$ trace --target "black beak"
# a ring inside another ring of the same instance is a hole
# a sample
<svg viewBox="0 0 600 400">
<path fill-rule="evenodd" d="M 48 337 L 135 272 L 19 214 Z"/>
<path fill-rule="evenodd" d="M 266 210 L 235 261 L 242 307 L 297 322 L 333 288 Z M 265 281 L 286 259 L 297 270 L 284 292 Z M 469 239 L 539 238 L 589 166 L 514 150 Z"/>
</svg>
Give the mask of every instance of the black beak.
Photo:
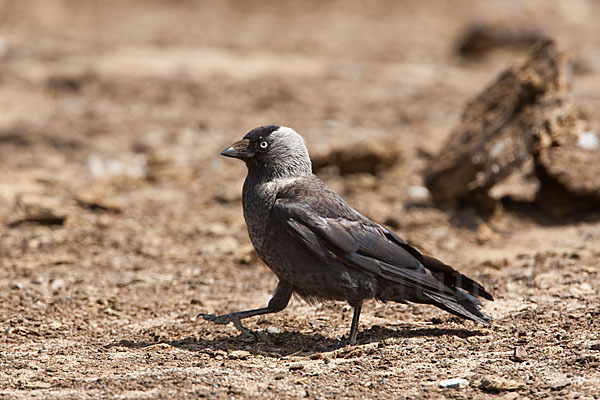
<svg viewBox="0 0 600 400">
<path fill-rule="evenodd" d="M 254 156 L 254 150 L 249 148 L 250 142 L 248 139 L 243 139 L 231 145 L 231 146 L 221 152 L 221 155 L 228 157 L 236 158 L 241 159 L 245 159 L 250 158 Z"/>
<path fill-rule="evenodd" d="M 227 157 L 231 157 L 236 158 L 238 157 L 237 152 L 232 146 L 230 146 L 221 152 L 220 154 Z"/>
</svg>

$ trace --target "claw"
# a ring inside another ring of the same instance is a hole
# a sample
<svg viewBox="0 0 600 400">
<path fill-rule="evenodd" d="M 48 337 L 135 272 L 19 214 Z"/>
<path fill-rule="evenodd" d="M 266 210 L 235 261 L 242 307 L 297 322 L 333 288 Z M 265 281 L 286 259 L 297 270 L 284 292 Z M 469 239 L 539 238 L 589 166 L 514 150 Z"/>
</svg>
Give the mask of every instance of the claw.
<svg viewBox="0 0 600 400">
<path fill-rule="evenodd" d="M 358 344 L 359 343 L 356 337 L 350 337 L 344 342 L 342 342 L 344 346 L 353 346 Z"/>
<path fill-rule="evenodd" d="M 233 321 L 232 320 L 229 314 L 218 316 L 212 314 L 201 313 L 197 315 L 196 319 L 200 318 L 201 317 L 205 320 L 218 324 L 222 324 L 224 325 L 229 323 Z"/>
<path fill-rule="evenodd" d="M 213 314 L 199 313 L 196 317 L 196 319 L 199 319 L 201 317 L 205 320 L 211 321 L 214 319 L 216 319 L 216 316 Z"/>
<path fill-rule="evenodd" d="M 343 339 L 338 342 L 334 344 L 327 346 L 327 350 L 329 351 L 333 351 L 340 350 L 345 348 L 354 346 L 358 342 L 354 341 L 353 343 L 350 339 L 343 340 Z"/>
<path fill-rule="evenodd" d="M 233 319 L 232 317 L 235 326 L 242 334 L 249 337 L 250 335 L 254 337 L 254 341 L 258 342 L 259 338 L 257 333 L 243 326 L 239 317 L 234 317 Z"/>
<path fill-rule="evenodd" d="M 218 324 L 225 325 L 231 322 L 233 322 L 236 328 L 241 332 L 242 336 L 252 336 L 255 342 L 259 340 L 257 333 L 243 326 L 241 322 L 241 318 L 239 313 L 234 313 L 226 314 L 218 316 L 214 314 L 199 313 L 196 318 L 197 319 L 201 317 L 205 320 Z"/>
</svg>

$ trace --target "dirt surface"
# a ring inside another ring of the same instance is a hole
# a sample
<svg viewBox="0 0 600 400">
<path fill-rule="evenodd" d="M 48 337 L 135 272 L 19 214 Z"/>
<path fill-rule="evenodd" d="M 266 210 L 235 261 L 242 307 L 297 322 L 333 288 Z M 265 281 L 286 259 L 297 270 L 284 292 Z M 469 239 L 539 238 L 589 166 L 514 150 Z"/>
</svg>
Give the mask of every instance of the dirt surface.
<svg viewBox="0 0 600 400">
<path fill-rule="evenodd" d="M 600 24 L 600 4 L 592 0 L 508 2 L 334 1 L 199 2 L 193 1 L 3 1 L 0 9 L 0 398 L 299 398 L 600 398 L 600 213 L 556 220 L 526 206 L 498 210 L 485 221 L 472 211 L 434 208 L 423 188 L 423 169 L 459 121 L 464 106 L 504 70 L 527 56 L 521 45 L 533 33 L 553 37 L 574 59 L 572 97 L 594 133 L 600 131 Z M 310 150 L 323 161 L 319 175 L 362 213 L 391 227 L 424 252 L 431 253 L 483 283 L 497 298 L 483 308 L 496 319 L 490 327 L 459 320 L 430 306 L 366 303 L 360 320 L 359 346 L 330 350 L 348 332 L 352 311 L 341 302 L 310 306 L 296 299 L 281 313 L 247 322 L 260 336 L 258 344 L 240 340 L 234 326 L 218 326 L 194 319 L 199 312 L 220 313 L 265 306 L 277 278 L 254 256 L 243 222 L 240 200 L 245 166 L 217 154 L 247 131 L 262 124 L 289 125 L 305 136 Z M 465 32 L 488 24 L 498 33 L 492 49 L 463 57 L 459 51 Z M 354 150 L 368 147 L 364 170 L 345 167 Z M 457 389 L 439 387 L 449 378 L 465 378 L 470 385 Z M 502 46 L 503 26 L 511 42 Z"/>
</svg>

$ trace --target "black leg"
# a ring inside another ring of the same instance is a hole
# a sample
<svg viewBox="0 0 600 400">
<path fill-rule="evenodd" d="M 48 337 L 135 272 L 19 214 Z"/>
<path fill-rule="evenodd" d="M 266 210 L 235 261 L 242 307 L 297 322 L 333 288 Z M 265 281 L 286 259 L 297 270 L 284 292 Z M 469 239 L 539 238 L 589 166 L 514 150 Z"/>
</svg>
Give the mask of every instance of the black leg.
<svg viewBox="0 0 600 400">
<path fill-rule="evenodd" d="M 293 291 L 292 285 L 286 281 L 280 280 L 270 301 L 267 307 L 243 311 L 220 315 L 208 314 L 202 313 L 198 314 L 197 318 L 201 317 L 205 320 L 213 322 L 217 324 L 227 324 L 233 322 L 236 328 L 244 335 L 253 335 L 257 341 L 258 337 L 256 333 L 242 325 L 241 320 L 249 317 L 271 313 L 275 313 L 284 309 L 289 302 Z"/>
<path fill-rule="evenodd" d="M 356 339 L 358 327 L 359 319 L 361 311 L 362 304 L 360 304 L 356 306 L 355 305 L 354 310 L 353 316 L 349 337 L 347 343 L 347 345 L 352 345 L 356 344 Z"/>
</svg>

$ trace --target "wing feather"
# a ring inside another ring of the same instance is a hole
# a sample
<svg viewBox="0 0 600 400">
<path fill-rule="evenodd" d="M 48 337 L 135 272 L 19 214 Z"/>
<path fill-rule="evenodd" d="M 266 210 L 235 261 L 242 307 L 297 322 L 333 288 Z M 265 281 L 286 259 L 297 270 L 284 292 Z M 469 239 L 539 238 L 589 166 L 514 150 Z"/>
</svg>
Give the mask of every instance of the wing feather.
<svg viewBox="0 0 600 400">
<path fill-rule="evenodd" d="M 320 215 L 308 205 L 293 199 L 278 199 L 273 208 L 273 216 L 287 227 L 289 232 L 303 243 L 311 252 L 324 261 L 329 260 L 333 257 L 342 260 L 348 265 L 397 283 L 417 289 L 443 293 L 447 295 L 454 295 L 454 290 L 438 279 L 425 267 L 423 263 L 395 240 L 391 241 L 385 234 L 389 232 L 378 225 L 364 221 L 350 221 L 345 219 L 325 217 Z"/>
</svg>

